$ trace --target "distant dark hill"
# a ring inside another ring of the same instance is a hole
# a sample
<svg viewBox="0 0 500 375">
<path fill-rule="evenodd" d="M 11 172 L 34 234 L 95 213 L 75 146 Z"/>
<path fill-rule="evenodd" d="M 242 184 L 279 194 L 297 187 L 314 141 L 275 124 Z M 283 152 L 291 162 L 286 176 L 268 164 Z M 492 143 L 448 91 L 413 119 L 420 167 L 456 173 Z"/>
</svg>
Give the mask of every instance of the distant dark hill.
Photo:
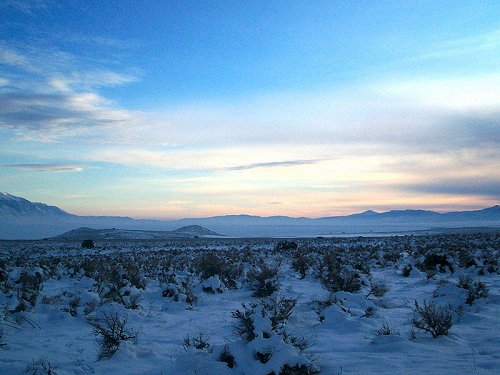
<svg viewBox="0 0 500 375">
<path fill-rule="evenodd" d="M 173 231 L 169 232 L 175 235 L 199 236 L 221 236 L 221 235 L 213 231 L 207 229 L 199 225 L 187 225 L 189 226 L 184 226 L 180 228 Z"/>
<path fill-rule="evenodd" d="M 102 240 L 106 239 L 111 240 L 142 239 L 163 239 L 182 238 L 205 237 L 222 237 L 224 236 L 197 225 L 186 226 L 173 231 L 159 231 L 137 230 L 115 229 L 117 228 L 107 229 L 96 229 L 84 227 L 72 230 L 51 238 L 51 239 L 62 240 L 75 240 L 82 241 L 86 239 L 97 240 Z"/>
<path fill-rule="evenodd" d="M 147 238 L 210 236 L 217 235 L 216 232 L 237 237 L 286 237 L 361 234 L 432 230 L 436 228 L 487 227 L 500 228 L 500 205 L 479 210 L 442 213 L 424 210 L 393 210 L 386 212 L 377 212 L 370 210 L 361 213 L 344 216 L 323 217 L 314 219 L 302 217 L 273 216 L 267 217 L 244 215 L 230 215 L 201 218 L 189 218 L 170 221 L 152 220 L 140 220 L 127 217 L 103 216 L 80 216 L 69 213 L 54 206 L 33 202 L 13 195 L 0 193 L 0 239 L 37 239 L 50 237 L 79 228 L 91 228 L 102 231 L 94 234 L 102 238 L 136 236 Z M 113 230 L 108 228 L 122 228 Z"/>
</svg>

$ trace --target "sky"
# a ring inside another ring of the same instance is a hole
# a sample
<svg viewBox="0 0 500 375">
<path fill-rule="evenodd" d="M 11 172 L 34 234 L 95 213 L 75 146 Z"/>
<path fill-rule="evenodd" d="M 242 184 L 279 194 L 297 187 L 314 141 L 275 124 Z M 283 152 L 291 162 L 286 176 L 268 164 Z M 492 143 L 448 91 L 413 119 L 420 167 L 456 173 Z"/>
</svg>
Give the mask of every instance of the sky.
<svg viewBox="0 0 500 375">
<path fill-rule="evenodd" d="M 499 1 L 332 1 L 112 1 L 4 0 L 0 4 L 0 191 L 51 204 L 80 215 L 123 215 L 135 217 L 169 219 L 233 214 L 278 215 L 316 217 L 349 214 L 366 210 L 417 208 L 445 211 L 477 209 L 500 203 L 500 5 Z"/>
</svg>

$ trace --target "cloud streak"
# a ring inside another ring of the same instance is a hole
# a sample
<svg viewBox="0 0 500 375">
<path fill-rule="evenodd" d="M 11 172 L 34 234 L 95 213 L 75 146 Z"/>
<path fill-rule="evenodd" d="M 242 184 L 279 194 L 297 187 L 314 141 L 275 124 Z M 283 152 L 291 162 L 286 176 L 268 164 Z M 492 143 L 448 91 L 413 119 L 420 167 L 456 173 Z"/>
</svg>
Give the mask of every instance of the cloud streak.
<svg viewBox="0 0 500 375">
<path fill-rule="evenodd" d="M 224 170 L 231 171 L 238 171 L 254 169 L 259 168 L 266 168 L 285 167 L 289 167 L 301 165 L 306 165 L 315 164 L 324 160 L 316 159 L 314 160 L 296 160 L 284 161 L 266 162 L 243 165 L 228 167 L 224 168 Z"/>
<path fill-rule="evenodd" d="M 6 167 L 39 172 L 79 172 L 84 170 L 86 168 L 82 165 L 76 164 L 45 164 L 38 163 L 34 164 L 17 164 L 3 165 L 3 167 Z"/>
<path fill-rule="evenodd" d="M 41 130 L 48 132 L 55 127 L 70 127 L 91 128 L 104 125 L 114 125 L 122 123 L 128 118 L 127 112 L 123 110 L 110 108 L 110 102 L 94 93 L 70 93 L 66 94 L 56 93 L 28 93 L 11 91 L 0 93 L 0 126 L 15 129 Z"/>
</svg>

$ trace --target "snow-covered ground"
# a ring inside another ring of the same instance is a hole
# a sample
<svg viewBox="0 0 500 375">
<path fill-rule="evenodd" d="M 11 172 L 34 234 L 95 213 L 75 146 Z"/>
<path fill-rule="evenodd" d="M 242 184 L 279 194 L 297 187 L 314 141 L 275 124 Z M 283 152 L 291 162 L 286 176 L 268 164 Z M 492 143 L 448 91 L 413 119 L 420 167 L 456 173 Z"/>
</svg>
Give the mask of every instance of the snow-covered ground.
<svg viewBox="0 0 500 375">
<path fill-rule="evenodd" d="M 500 279 L 498 273 L 499 234 L 491 234 L 347 239 L 306 239 L 281 242 L 277 240 L 211 239 L 164 241 L 111 241 L 98 243 L 95 249 L 81 250 L 79 244 L 47 241 L 20 242 L 0 242 L 0 323 L 3 330 L 0 340 L 0 374 L 282 374 L 424 374 L 494 374 L 500 372 Z M 433 338 L 431 334 L 412 325 L 412 319 L 421 317 L 415 310 L 416 301 L 420 307 L 431 304 L 451 316 L 452 324 L 447 334 Z M 134 338 L 122 340 L 104 356 L 99 342 L 103 337 L 95 332 L 113 317 L 125 323 L 124 329 Z"/>
</svg>

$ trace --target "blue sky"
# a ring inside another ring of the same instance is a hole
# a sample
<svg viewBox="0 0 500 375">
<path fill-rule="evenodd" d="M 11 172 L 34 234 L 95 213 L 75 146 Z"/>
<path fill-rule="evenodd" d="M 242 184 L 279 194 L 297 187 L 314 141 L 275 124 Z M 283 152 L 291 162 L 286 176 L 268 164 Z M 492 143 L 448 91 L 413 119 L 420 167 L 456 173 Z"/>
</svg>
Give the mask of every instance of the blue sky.
<svg viewBox="0 0 500 375">
<path fill-rule="evenodd" d="M 53 1 L 3 1 L 0 8 L 0 190 L 56 205 L 74 213 L 166 218 L 245 213 L 265 215 L 319 216 L 351 213 L 366 209 L 425 208 L 440 210 L 475 209 L 498 203 L 500 195 L 499 163 L 500 123 L 500 5 L 496 1 L 324 1 L 263 2 L 114 1 Z"/>
</svg>

